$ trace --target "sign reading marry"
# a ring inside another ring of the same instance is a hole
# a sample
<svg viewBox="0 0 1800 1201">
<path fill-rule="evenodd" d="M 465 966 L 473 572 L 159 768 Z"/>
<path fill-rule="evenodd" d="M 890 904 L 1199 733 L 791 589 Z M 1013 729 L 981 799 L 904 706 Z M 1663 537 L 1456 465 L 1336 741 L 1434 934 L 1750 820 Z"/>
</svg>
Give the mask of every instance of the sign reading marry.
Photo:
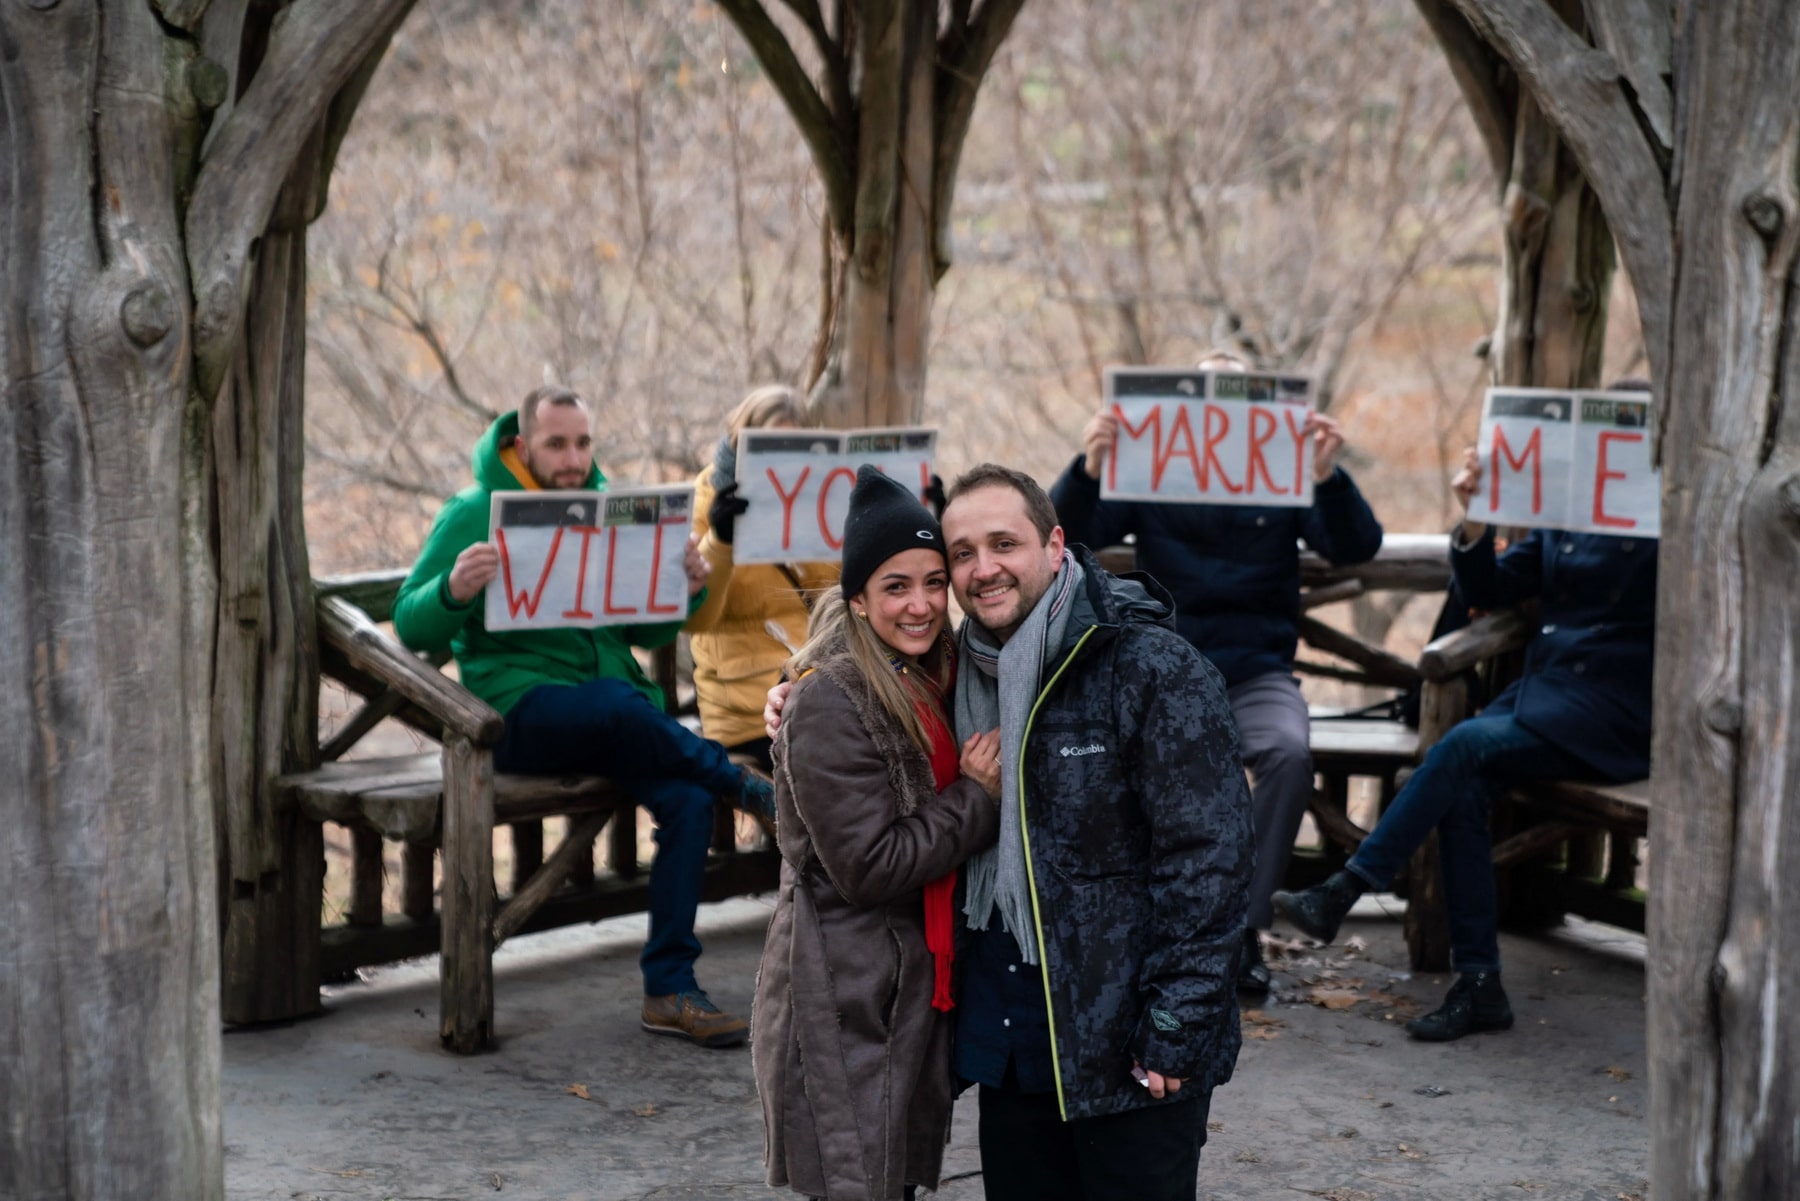
<svg viewBox="0 0 1800 1201">
<path fill-rule="evenodd" d="M 793 561 L 829 561 L 841 558 L 843 525 L 858 466 L 867 462 L 922 496 L 933 472 L 936 430 L 907 428 L 850 430 L 744 430 L 739 437 L 737 460 L 738 495 L 749 503 L 746 512 L 736 520 L 733 548 L 736 563 L 773 563 Z"/>
<path fill-rule="evenodd" d="M 688 596 L 684 557 L 693 508 L 693 487 L 677 486 L 590 491 L 497 492 L 492 497 L 489 537 L 500 555 L 500 576 L 486 587 L 485 621 L 489 630 L 543 629 L 678 621 L 686 617 Z"/>
<path fill-rule="evenodd" d="M 1469 518 L 1479 522 L 1630 536 L 1658 537 L 1660 526 L 1660 478 L 1650 459 L 1651 397 L 1645 392 L 1603 392 L 1497 387 L 1486 394 L 1478 443 L 1483 472 L 1481 488 L 1469 505 Z"/>
<path fill-rule="evenodd" d="M 1114 367 L 1105 372 L 1107 410 L 1119 421 L 1119 433 L 1101 478 L 1103 497 L 1146 501 L 1306 507 L 1313 503 L 1312 439 L 1305 431 L 1310 383 L 1307 378 L 1260 373 Z"/>
</svg>

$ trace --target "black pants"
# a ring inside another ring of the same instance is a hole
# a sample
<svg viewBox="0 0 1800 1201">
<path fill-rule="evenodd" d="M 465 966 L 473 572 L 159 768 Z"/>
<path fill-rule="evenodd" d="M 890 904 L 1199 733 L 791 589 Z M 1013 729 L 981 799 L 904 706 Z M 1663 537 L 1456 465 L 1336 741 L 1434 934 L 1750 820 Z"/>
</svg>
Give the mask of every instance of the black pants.
<svg viewBox="0 0 1800 1201">
<path fill-rule="evenodd" d="M 983 1085 L 979 1093 L 979 1139 L 986 1201 L 1195 1201 L 1200 1153 L 1206 1140 L 1210 1093 L 1183 1088 L 1179 1100 L 1102 1117 L 1062 1122 L 1054 1094 L 1024 1094 L 1012 1087 L 994 1088 Z"/>
</svg>

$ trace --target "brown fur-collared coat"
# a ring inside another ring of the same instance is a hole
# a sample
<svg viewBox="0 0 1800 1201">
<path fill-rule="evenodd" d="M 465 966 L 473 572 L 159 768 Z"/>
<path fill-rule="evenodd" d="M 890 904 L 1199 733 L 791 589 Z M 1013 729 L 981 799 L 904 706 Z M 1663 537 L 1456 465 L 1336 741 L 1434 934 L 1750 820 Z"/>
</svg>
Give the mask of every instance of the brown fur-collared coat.
<svg viewBox="0 0 1800 1201">
<path fill-rule="evenodd" d="M 790 694 L 774 749 L 782 878 L 754 992 L 752 1054 L 765 1125 L 768 1183 L 832 1201 L 900 1201 L 905 1184 L 937 1187 L 953 1099 L 949 1043 L 952 1015 L 932 1009 L 933 964 L 924 939 L 922 888 L 996 840 L 999 806 L 975 782 L 963 778 L 937 794 L 927 759 L 875 699 L 848 658 L 839 656 L 803 678 Z"/>
</svg>

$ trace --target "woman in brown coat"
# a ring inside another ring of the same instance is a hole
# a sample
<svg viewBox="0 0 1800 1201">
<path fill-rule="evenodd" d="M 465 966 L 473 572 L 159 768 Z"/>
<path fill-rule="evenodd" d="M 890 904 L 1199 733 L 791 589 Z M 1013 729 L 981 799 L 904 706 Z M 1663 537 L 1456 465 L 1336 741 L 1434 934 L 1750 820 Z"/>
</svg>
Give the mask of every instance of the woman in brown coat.
<svg viewBox="0 0 1800 1201">
<path fill-rule="evenodd" d="M 788 699 L 774 750 L 782 879 L 754 994 L 752 1051 L 764 1116 L 768 1182 L 831 1201 L 898 1201 L 916 1186 L 936 1188 L 951 1115 L 949 977 L 955 868 L 997 835 L 998 732 L 976 735 L 958 748 L 946 715 L 954 646 L 945 630 L 949 588 L 942 539 L 935 520 L 903 487 L 865 466 L 858 477 L 846 522 L 842 584 L 816 603 L 807 642 L 792 663 L 803 676 Z"/>
</svg>

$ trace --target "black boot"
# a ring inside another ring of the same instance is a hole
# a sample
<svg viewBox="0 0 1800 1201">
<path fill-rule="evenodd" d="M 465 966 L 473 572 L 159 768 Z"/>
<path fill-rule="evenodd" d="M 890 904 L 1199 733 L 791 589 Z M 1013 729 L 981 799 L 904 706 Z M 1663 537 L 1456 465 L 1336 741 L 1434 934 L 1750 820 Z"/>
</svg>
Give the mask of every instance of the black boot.
<svg viewBox="0 0 1800 1201">
<path fill-rule="evenodd" d="M 1273 908 L 1309 937 L 1323 943 L 1330 943 L 1336 938 L 1342 921 L 1356 900 L 1365 891 L 1366 885 L 1352 873 L 1340 870 L 1332 874 L 1324 883 L 1299 892 L 1277 891 L 1272 896 Z"/>
<path fill-rule="evenodd" d="M 1267 997 L 1272 990 L 1272 976 L 1263 956 L 1259 930 L 1247 928 L 1245 934 L 1236 989 L 1241 995 L 1257 998 Z"/>
<path fill-rule="evenodd" d="M 1497 969 L 1462 974 L 1451 988 L 1442 1007 L 1409 1023 L 1406 1028 L 1413 1037 L 1425 1041 L 1445 1042 L 1455 1040 L 1471 1033 L 1512 1028 L 1514 1018 Z"/>
</svg>

